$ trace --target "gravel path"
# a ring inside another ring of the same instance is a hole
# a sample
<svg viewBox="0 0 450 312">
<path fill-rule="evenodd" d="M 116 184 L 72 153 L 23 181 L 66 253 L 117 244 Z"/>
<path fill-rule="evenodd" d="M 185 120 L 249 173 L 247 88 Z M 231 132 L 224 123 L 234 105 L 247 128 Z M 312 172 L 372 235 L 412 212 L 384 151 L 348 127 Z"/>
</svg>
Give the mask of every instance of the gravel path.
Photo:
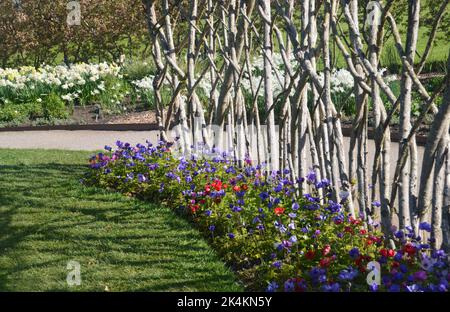
<svg viewBox="0 0 450 312">
<path fill-rule="evenodd" d="M 92 151 L 102 149 L 106 145 L 115 146 L 116 139 L 132 144 L 143 143 L 147 140 L 155 143 L 158 139 L 158 135 L 157 131 L 105 131 L 83 130 L 75 131 L 55 130 L 49 131 L 28 131 L 6 132 L 0 132 L 0 148 L 35 149 L 53 149 L 76 150 L 85 150 Z M 398 155 L 398 143 L 392 143 L 391 152 L 391 169 L 393 173 Z M 371 171 L 375 148 L 373 141 L 369 140 L 368 151 L 369 171 Z M 419 165 L 423 157 L 423 147 L 418 147 Z M 349 138 L 344 137 L 344 144 L 347 152 L 349 148 Z M 310 149 L 307 145 L 307 151 Z M 309 156 L 307 161 L 310 162 Z"/>
<path fill-rule="evenodd" d="M 74 131 L 53 130 L 49 131 L 29 131 L 7 132 L 0 132 L 0 148 L 35 149 L 53 149 L 76 150 L 88 150 L 90 151 L 102 149 L 106 145 L 114 145 L 117 140 L 128 142 L 131 144 L 144 143 L 147 139 L 155 143 L 158 139 L 156 131 L 96 131 L 86 130 Z"/>
</svg>

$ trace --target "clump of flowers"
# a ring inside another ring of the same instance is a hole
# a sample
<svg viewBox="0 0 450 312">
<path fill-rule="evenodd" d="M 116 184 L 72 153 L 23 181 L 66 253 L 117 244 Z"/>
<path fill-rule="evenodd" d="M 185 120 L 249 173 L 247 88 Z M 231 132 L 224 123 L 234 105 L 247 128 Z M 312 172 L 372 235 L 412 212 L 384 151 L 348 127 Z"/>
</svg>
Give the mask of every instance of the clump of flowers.
<svg viewBox="0 0 450 312">
<path fill-rule="evenodd" d="M 208 158 L 193 154 L 177 157 L 171 150 L 174 144 L 161 141 L 156 145 L 150 144 L 132 146 L 128 143 L 116 142 L 117 148 L 105 147 L 106 152 L 94 155 L 90 160 L 91 169 L 84 180 L 86 184 L 99 186 L 115 190 L 147 200 L 157 200 L 167 204 L 190 218 L 209 240 L 221 257 L 232 266 L 249 290 L 290 291 L 448 291 L 450 278 L 447 256 L 442 250 L 434 250 L 409 228 L 393 232 L 395 248 L 385 242 L 389 239 L 383 235 L 376 224 L 369 225 L 346 211 L 347 200 L 345 196 L 338 202 L 328 179 L 319 180 L 313 170 L 305 177 L 293 182 L 289 177 L 289 170 L 267 173 L 261 165 L 252 166 L 251 161 L 245 161 L 243 167 L 238 167 L 230 155 L 212 150 Z M 422 231 L 430 231 L 429 224 L 424 223 L 419 226 Z M 379 279 L 369 279 L 371 273 L 378 274 Z M 372 271 L 374 263 L 378 264 L 377 272 Z"/>
</svg>

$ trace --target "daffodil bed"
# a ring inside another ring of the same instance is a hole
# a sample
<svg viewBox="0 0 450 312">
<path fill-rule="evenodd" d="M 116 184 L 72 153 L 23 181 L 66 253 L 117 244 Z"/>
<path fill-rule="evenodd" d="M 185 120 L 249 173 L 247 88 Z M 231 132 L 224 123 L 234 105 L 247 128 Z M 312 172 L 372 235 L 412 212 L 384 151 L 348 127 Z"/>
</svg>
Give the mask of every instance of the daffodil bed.
<svg viewBox="0 0 450 312">
<path fill-rule="evenodd" d="M 253 166 L 249 159 L 239 168 L 226 153 L 216 153 L 212 150 L 209 157 L 194 155 L 179 157 L 175 152 L 173 143 L 159 142 L 156 146 L 150 143 L 133 146 L 118 141 L 116 150 L 106 146 L 106 152 L 94 155 L 90 160 L 90 169 L 82 183 L 107 188 L 153 202 L 162 202 L 191 219 L 226 263 L 230 265 L 248 290 L 291 291 L 448 291 L 450 278 L 448 260 L 444 251 L 431 249 L 428 241 L 424 241 L 410 228 L 393 231 L 390 237 L 383 235 L 377 224 L 365 224 L 360 217 L 351 216 L 347 211 L 345 198 L 340 202 L 333 202 L 332 188 L 327 180 L 318 180 L 313 170 L 304 178 L 290 181 L 288 171 L 264 174 L 264 167 Z M 420 232 L 431 231 L 428 223 L 421 223 Z M 395 242 L 395 248 L 388 242 L 390 238 Z"/>
</svg>

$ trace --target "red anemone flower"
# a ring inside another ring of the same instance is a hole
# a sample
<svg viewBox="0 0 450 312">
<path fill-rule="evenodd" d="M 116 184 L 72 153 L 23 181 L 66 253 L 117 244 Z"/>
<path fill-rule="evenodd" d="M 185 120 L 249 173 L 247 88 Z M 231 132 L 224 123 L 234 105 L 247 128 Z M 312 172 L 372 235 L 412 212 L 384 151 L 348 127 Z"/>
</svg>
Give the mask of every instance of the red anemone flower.
<svg viewBox="0 0 450 312">
<path fill-rule="evenodd" d="M 279 216 L 283 214 L 285 212 L 285 208 L 281 207 L 277 207 L 274 209 L 274 213 Z"/>
<path fill-rule="evenodd" d="M 328 267 L 331 263 L 331 259 L 330 257 L 326 257 L 320 260 L 320 266 L 323 267 Z"/>
<path fill-rule="evenodd" d="M 385 249 L 381 249 L 379 252 L 381 256 L 386 257 L 388 256 L 388 251 Z"/>
<path fill-rule="evenodd" d="M 347 233 L 354 234 L 354 230 L 349 226 L 345 226 L 344 231 L 345 232 Z"/>
<path fill-rule="evenodd" d="M 416 250 L 416 248 L 411 244 L 409 243 L 405 245 L 403 249 L 405 250 L 403 251 L 409 254 L 407 255 L 411 255 L 410 256 L 415 254 Z"/>
<path fill-rule="evenodd" d="M 220 191 L 222 188 L 222 181 L 218 180 L 215 180 L 212 184 L 212 185 L 215 189 L 216 191 Z"/>
<path fill-rule="evenodd" d="M 196 213 L 196 211 L 200 208 L 199 205 L 195 204 L 197 205 L 191 205 L 190 208 L 192 213 Z"/>
<path fill-rule="evenodd" d="M 306 252 L 305 257 L 306 259 L 311 260 L 315 257 L 315 252 L 311 250 L 307 251 L 309 252 Z"/>
</svg>

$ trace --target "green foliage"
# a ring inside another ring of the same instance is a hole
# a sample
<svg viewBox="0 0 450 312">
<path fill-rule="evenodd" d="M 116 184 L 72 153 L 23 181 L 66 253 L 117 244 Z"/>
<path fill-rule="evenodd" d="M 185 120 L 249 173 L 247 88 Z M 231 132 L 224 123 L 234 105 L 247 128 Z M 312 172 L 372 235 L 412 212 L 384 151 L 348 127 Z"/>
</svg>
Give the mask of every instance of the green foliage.
<svg viewBox="0 0 450 312">
<path fill-rule="evenodd" d="M 130 81 L 140 80 L 151 75 L 154 75 L 155 70 L 153 64 L 150 64 L 146 61 L 134 60 L 130 62 L 126 62 L 123 67 L 122 72 L 124 76 L 124 78 Z"/>
<path fill-rule="evenodd" d="M 126 102 L 125 100 L 132 90 L 131 86 L 125 80 L 112 75 L 108 75 L 103 78 L 104 88 L 98 95 L 93 98 L 92 102 L 98 102 L 105 114 L 109 114 L 109 115 L 122 113 L 133 107 L 134 103 L 133 101 Z"/>
<path fill-rule="evenodd" d="M 68 112 L 65 104 L 61 97 L 54 93 L 50 93 L 42 102 L 42 107 L 43 117 L 49 120 L 54 119 L 64 119 L 68 117 Z"/>
<path fill-rule="evenodd" d="M 0 108 L 0 122 L 4 123 L 17 122 L 21 122 L 26 120 L 28 115 L 26 109 L 25 111 L 24 106 L 21 106 L 12 104 L 8 104 L 1 107 Z"/>
<path fill-rule="evenodd" d="M 382 51 L 381 58 L 381 66 L 386 68 L 392 73 L 396 73 L 400 72 L 401 66 L 401 59 L 393 42 L 388 42 Z"/>
</svg>

